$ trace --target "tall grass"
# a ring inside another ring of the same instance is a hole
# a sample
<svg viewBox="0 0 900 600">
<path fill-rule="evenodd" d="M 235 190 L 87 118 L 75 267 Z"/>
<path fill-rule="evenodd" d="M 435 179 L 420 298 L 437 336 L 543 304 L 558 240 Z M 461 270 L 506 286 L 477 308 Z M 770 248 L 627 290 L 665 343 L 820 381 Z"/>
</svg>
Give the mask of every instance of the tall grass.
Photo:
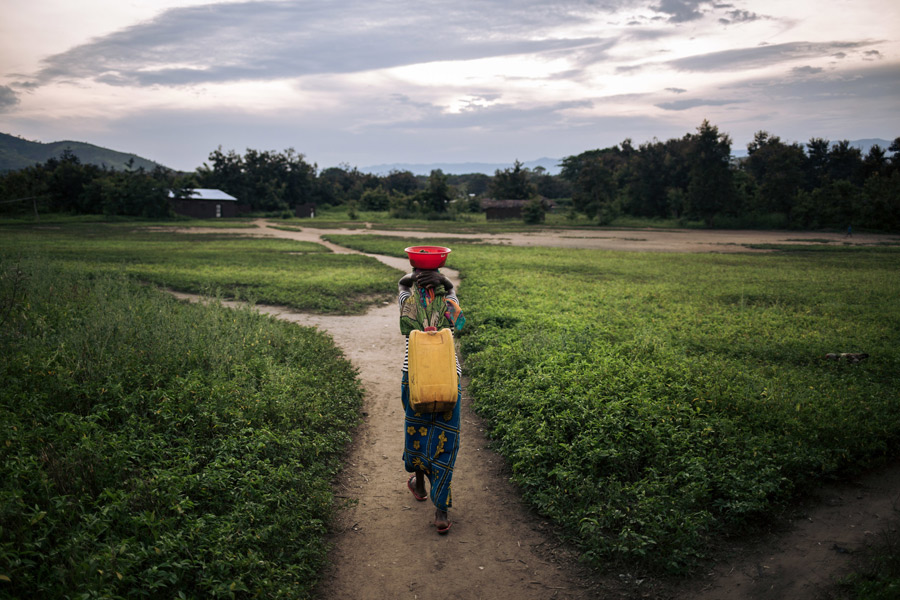
<svg viewBox="0 0 900 600">
<path fill-rule="evenodd" d="M 120 274 L 88 274 L 42 259 L 0 262 L 0 466 L 0 595 L 24 598 L 308 597 L 325 556 L 323 537 L 331 505 L 330 481 L 357 417 L 362 395 L 352 367 L 326 337 L 316 331 L 264 318 L 252 311 L 180 303 L 154 288 L 140 285 Z"/>
<path fill-rule="evenodd" d="M 759 255 L 677 255 L 466 245 L 453 246 L 452 262 L 465 281 L 460 293 L 471 331 L 461 338 L 474 405 L 488 420 L 495 447 L 509 460 L 515 479 L 529 503 L 564 526 L 583 549 L 586 560 L 599 567 L 622 561 L 677 573 L 688 572 L 706 558 L 712 540 L 757 526 L 792 499 L 826 479 L 844 476 L 897 457 L 900 441 L 900 357 L 896 334 L 900 329 L 900 276 L 897 249 L 818 248 L 814 251 Z M 350 236 L 335 240 L 373 252 L 401 255 L 406 240 Z M 824 358 L 832 352 L 866 352 L 870 357 L 856 365 Z"/>
</svg>

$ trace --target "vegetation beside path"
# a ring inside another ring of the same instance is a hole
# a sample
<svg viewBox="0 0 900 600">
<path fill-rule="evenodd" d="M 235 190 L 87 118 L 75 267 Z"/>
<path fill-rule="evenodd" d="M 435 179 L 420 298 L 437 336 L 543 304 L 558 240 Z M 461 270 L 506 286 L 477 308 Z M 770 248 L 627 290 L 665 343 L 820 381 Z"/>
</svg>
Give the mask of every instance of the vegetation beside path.
<svg viewBox="0 0 900 600">
<path fill-rule="evenodd" d="M 774 254 L 661 254 L 487 246 L 455 243 L 447 265 L 460 271 L 470 329 L 461 340 L 474 404 L 488 420 L 495 448 L 509 460 L 515 479 L 529 503 L 555 520 L 580 544 L 589 563 L 603 568 L 613 561 L 684 574 L 708 557 L 713 541 L 763 524 L 797 495 L 830 478 L 841 477 L 897 457 L 900 440 L 900 351 L 895 343 L 900 324 L 900 280 L 897 248 L 818 248 Z M 330 241 L 369 252 L 397 255 L 414 240 L 357 235 L 328 237 Z M 857 364 L 824 358 L 832 352 L 864 352 L 870 356 Z"/>
<path fill-rule="evenodd" d="M 357 417 L 362 394 L 353 369 L 327 337 L 313 330 L 262 317 L 251 310 L 186 304 L 115 274 L 88 275 L 32 260 L 16 263 L 3 259 L 0 292 L 4 308 L 0 330 L 2 396 L 0 452 L 0 589 L 14 597 L 216 597 L 255 596 L 296 598 L 307 596 L 325 559 L 324 535 L 332 504 L 330 483 Z"/>
<path fill-rule="evenodd" d="M 251 310 L 184 304 L 143 281 L 195 291 L 243 286 L 244 294 L 327 312 L 368 305 L 379 289 L 355 287 L 358 279 L 372 286 L 390 270 L 370 258 L 333 255 L 317 245 L 275 240 L 130 232 L 130 228 L 73 225 L 51 230 L 7 226 L 0 234 L 0 551 L 0 596 L 46 598 L 309 597 L 326 557 L 324 536 L 332 508 L 331 482 L 358 416 L 363 394 L 354 369 L 328 337 L 312 329 L 265 318 Z M 320 277 L 328 277 L 331 295 L 270 296 L 276 282 L 305 291 Z"/>
<path fill-rule="evenodd" d="M 0 465 L 0 587 L 53 596 L 75 588 L 84 596 L 124 597 L 140 589 L 150 596 L 307 597 L 320 563 L 329 480 L 358 413 L 359 391 L 352 368 L 316 333 L 240 311 L 184 305 L 137 281 L 170 286 L 177 276 L 192 291 L 214 288 L 266 302 L 267 282 L 330 281 L 343 303 L 303 296 L 308 311 L 352 310 L 393 291 L 396 272 L 365 256 L 348 263 L 317 245 L 280 240 L 130 231 L 130 227 L 69 224 L 50 230 L 13 226 L 0 229 L 0 370 Z M 751 529 L 810 487 L 895 457 L 900 428 L 899 386 L 897 249 L 825 247 L 762 255 L 647 254 L 485 246 L 453 240 L 449 266 L 461 271 L 471 329 L 462 339 L 474 397 L 528 502 L 563 525 L 595 567 L 621 563 L 685 574 L 704 559 L 717 538 Z M 415 240 L 360 235 L 330 238 L 341 245 L 397 256 Z M 864 351 L 871 356 L 858 364 L 823 359 L 831 351 Z M 354 289 L 358 269 L 374 287 Z"/>
</svg>

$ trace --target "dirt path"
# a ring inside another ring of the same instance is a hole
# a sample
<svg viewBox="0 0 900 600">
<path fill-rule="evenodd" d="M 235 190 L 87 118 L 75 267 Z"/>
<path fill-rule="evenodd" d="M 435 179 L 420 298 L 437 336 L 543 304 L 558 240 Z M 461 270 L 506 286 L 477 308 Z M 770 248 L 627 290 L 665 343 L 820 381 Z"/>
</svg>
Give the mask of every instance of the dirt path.
<svg viewBox="0 0 900 600">
<path fill-rule="evenodd" d="M 799 245 L 819 243 L 838 245 L 875 245 L 887 243 L 900 244 L 900 236 L 888 234 L 855 234 L 848 238 L 843 233 L 792 231 L 653 229 L 601 230 L 547 230 L 494 234 L 473 234 L 365 229 L 331 229 L 303 228 L 299 231 L 286 231 L 268 227 L 265 219 L 258 219 L 254 229 L 185 228 L 181 231 L 192 233 L 219 233 L 228 232 L 249 235 L 259 235 L 322 243 L 337 252 L 349 252 L 341 247 L 321 241 L 321 236 L 332 234 L 357 235 L 371 234 L 418 239 L 439 238 L 477 239 L 485 243 L 502 245 L 537 246 L 634 251 L 697 253 L 719 252 L 723 253 L 752 252 L 746 244 L 778 244 Z"/>
<path fill-rule="evenodd" d="M 299 313 L 280 307 L 256 306 L 261 312 L 327 332 L 358 370 L 366 392 L 364 407 L 365 421 L 357 431 L 345 471 L 337 483 L 337 496 L 349 502 L 339 515 L 328 567 L 318 591 L 321 598 L 346 600 L 423 599 L 585 599 L 597 597 L 599 581 L 575 561 L 576 557 L 549 534 L 551 527 L 528 511 L 511 485 L 502 460 L 488 449 L 481 421 L 469 407 L 467 394 L 463 394 L 461 445 L 456 464 L 453 489 L 452 531 L 440 537 L 432 525 L 435 510 L 431 502 L 416 502 L 406 486 L 407 476 L 401 460 L 405 416 L 400 401 L 400 374 L 405 342 L 399 331 L 398 305 L 390 303 L 358 316 L 324 316 Z M 290 232 L 267 230 L 277 236 L 319 242 L 318 232 Z M 384 263 L 405 271 L 410 266 L 407 260 L 378 256 Z M 442 270 L 459 286 L 458 272 Z M 348 249 L 326 244 L 336 252 L 349 253 Z M 179 298 L 197 300 L 198 296 L 176 293 Z"/>
<path fill-rule="evenodd" d="M 698 580 L 671 584 L 632 578 L 626 575 L 599 577 L 578 565 L 576 554 L 555 539 L 552 527 L 528 511 L 510 482 L 503 460 L 488 449 L 481 422 L 471 409 L 464 390 L 461 444 L 454 480 L 453 528 L 448 536 L 438 536 L 432 525 L 433 504 L 416 502 L 406 487 L 407 475 L 402 465 L 403 412 L 398 395 L 404 344 L 398 330 L 398 309 L 392 302 L 360 316 L 319 316 L 296 313 L 284 308 L 259 306 L 261 312 L 326 331 L 354 364 L 365 387 L 364 422 L 360 427 L 335 493 L 348 504 L 338 516 L 329 569 L 323 576 L 318 595 L 327 600 L 436 599 L 528 599 L 651 598 L 720 600 L 813 599 L 836 576 L 849 569 L 852 552 L 868 545 L 896 514 L 900 492 L 900 464 L 849 485 L 822 490 L 823 503 L 811 506 L 806 516 L 784 531 L 764 540 L 733 545 L 727 557 Z M 829 235 L 773 232 L 592 232 L 580 237 L 572 232 L 486 236 L 377 231 L 381 234 L 409 237 L 476 237 L 496 243 L 682 252 L 745 251 L 743 243 L 812 243 Z M 367 233 L 371 230 L 275 230 L 259 220 L 257 228 L 235 232 L 317 242 L 343 254 L 353 251 L 320 240 L 325 233 Z M 898 238 L 887 236 L 859 236 L 846 240 L 840 235 L 831 235 L 835 243 L 873 244 Z M 405 259 L 375 256 L 387 264 L 405 271 L 409 265 Z M 457 283 L 459 274 L 444 270 Z M 465 307 L 465 289 L 460 294 Z"/>
</svg>

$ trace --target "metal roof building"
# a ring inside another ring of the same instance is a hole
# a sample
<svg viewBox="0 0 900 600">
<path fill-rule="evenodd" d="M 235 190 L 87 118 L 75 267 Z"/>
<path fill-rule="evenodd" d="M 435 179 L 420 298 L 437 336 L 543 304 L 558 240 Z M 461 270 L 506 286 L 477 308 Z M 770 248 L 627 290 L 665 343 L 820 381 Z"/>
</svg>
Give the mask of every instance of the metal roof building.
<svg viewBox="0 0 900 600">
<path fill-rule="evenodd" d="M 238 215 L 238 199 L 218 189 L 197 188 L 192 190 L 189 198 L 176 198 L 173 191 L 169 192 L 172 208 L 175 213 L 196 218 L 210 218 L 233 217 Z"/>
</svg>

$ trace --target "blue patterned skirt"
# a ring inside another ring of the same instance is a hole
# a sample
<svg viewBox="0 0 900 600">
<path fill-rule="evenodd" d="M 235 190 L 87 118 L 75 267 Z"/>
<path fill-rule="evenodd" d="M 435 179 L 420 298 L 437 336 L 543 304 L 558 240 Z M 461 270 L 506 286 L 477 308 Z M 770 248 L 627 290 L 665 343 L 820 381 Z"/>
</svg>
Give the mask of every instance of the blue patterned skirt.
<svg viewBox="0 0 900 600">
<path fill-rule="evenodd" d="M 459 388 L 457 402 L 453 410 L 440 413 L 417 413 L 410 408 L 408 374 L 402 371 L 401 396 L 405 412 L 405 440 L 403 458 L 407 472 L 423 471 L 430 482 L 430 493 L 432 501 L 436 507 L 446 511 L 451 507 L 451 484 L 454 466 L 459 447 L 461 388 Z"/>
</svg>

